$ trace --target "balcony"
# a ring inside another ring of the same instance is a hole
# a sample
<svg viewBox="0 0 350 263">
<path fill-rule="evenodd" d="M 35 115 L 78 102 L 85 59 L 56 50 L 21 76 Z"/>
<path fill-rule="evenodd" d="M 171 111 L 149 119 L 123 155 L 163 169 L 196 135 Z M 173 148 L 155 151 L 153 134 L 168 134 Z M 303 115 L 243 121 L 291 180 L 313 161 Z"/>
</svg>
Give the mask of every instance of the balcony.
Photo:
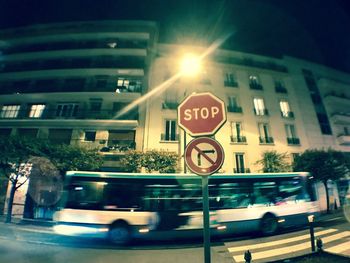
<svg viewBox="0 0 350 263">
<path fill-rule="evenodd" d="M 254 112 L 256 116 L 260 116 L 269 115 L 269 113 L 267 109 L 254 109 Z"/>
<path fill-rule="evenodd" d="M 261 84 L 255 83 L 251 83 L 249 84 L 250 88 L 250 89 L 255 90 L 263 90 L 263 86 Z"/>
<path fill-rule="evenodd" d="M 350 146 L 350 134 L 339 134 L 337 137 L 338 143 L 341 145 L 346 146 Z"/>
<path fill-rule="evenodd" d="M 284 118 L 294 118 L 294 113 L 292 111 L 286 112 L 282 112 L 281 110 L 281 116 Z"/>
<path fill-rule="evenodd" d="M 227 87 L 238 88 L 238 83 L 234 81 L 224 81 L 224 86 Z"/>
<path fill-rule="evenodd" d="M 260 135 L 259 140 L 260 144 L 273 144 L 274 142 L 274 141 L 273 137 L 261 137 Z"/>
<path fill-rule="evenodd" d="M 300 145 L 300 139 L 298 138 L 288 137 L 287 140 L 288 145 Z"/>
<path fill-rule="evenodd" d="M 162 109 L 175 110 L 177 110 L 179 103 L 175 102 L 163 102 L 162 105 Z"/>
<path fill-rule="evenodd" d="M 99 143 L 102 144 L 107 145 L 100 149 L 100 152 L 105 153 L 120 153 L 125 152 L 130 150 L 134 150 L 136 148 L 136 144 L 134 140 L 100 140 Z"/>
<path fill-rule="evenodd" d="M 161 134 L 161 141 L 166 142 L 178 142 L 179 140 L 179 134 Z"/>
<path fill-rule="evenodd" d="M 243 111 L 242 112 L 242 107 L 234 106 L 227 106 L 227 112 L 238 113 L 242 113 Z"/>
<path fill-rule="evenodd" d="M 238 136 L 240 137 L 236 136 L 230 136 L 231 142 L 232 143 L 246 143 L 247 141 L 246 137 L 244 136 Z"/>
<path fill-rule="evenodd" d="M 334 113 L 331 117 L 332 120 L 335 124 L 346 125 L 350 124 L 350 113 L 346 113 L 338 112 L 336 113 Z"/>
<path fill-rule="evenodd" d="M 234 168 L 234 173 L 250 173 L 250 169 L 248 168 Z"/>
<path fill-rule="evenodd" d="M 55 110 L 44 110 L 40 117 L 29 117 L 28 110 L 20 110 L 10 114 L 6 110 L 6 113 L 1 111 L 0 118 L 1 119 L 11 120 L 18 119 L 45 120 L 52 119 L 67 119 L 90 120 L 88 119 L 97 120 L 138 120 L 138 111 L 132 111 L 117 118 L 115 118 L 116 114 L 119 110 L 107 110 L 93 111 L 84 109 L 72 108 L 74 107 L 70 108 Z"/>
<path fill-rule="evenodd" d="M 275 86 L 275 91 L 276 93 L 280 93 L 287 94 L 288 92 L 286 88 L 282 86 Z"/>
</svg>

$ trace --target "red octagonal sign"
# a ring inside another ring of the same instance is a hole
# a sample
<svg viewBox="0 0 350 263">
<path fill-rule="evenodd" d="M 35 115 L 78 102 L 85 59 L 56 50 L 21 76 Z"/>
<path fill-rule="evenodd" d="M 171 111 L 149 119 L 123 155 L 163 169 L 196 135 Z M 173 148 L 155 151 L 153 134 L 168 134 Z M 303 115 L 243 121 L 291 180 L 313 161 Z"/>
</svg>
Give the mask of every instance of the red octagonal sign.
<svg viewBox="0 0 350 263">
<path fill-rule="evenodd" d="M 221 127 L 226 121 L 226 114 L 225 103 L 220 99 L 208 92 L 202 93 L 196 93 L 189 96 L 178 106 L 178 125 L 183 129 L 189 134 L 194 137 L 199 136 L 209 136 L 215 134 Z"/>
</svg>

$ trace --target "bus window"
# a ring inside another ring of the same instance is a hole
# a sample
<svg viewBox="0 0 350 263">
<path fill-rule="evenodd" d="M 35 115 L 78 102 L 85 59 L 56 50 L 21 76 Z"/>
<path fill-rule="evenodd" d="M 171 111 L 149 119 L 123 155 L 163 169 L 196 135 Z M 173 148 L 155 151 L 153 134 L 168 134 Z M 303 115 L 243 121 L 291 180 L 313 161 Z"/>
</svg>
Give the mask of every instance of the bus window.
<svg viewBox="0 0 350 263">
<path fill-rule="evenodd" d="M 101 209 L 101 204 L 103 189 L 105 183 L 97 182 L 76 182 L 70 186 L 70 189 L 67 202 L 67 208 L 80 209 Z"/>
<path fill-rule="evenodd" d="M 278 202 L 296 202 L 301 200 L 308 201 L 310 200 L 310 196 L 303 191 L 303 186 L 299 178 L 296 179 L 284 180 L 280 181 L 278 195 Z"/>
<path fill-rule="evenodd" d="M 259 182 L 253 184 L 253 204 L 256 205 L 268 205 L 273 204 L 276 202 L 277 194 L 277 187 L 276 182 Z"/>
<path fill-rule="evenodd" d="M 104 195 L 104 209 L 108 210 L 121 209 L 141 209 L 142 207 L 141 201 L 139 197 L 141 195 L 141 191 L 138 186 L 134 184 L 116 183 L 110 183 L 105 186 Z"/>
<path fill-rule="evenodd" d="M 247 182 L 240 182 L 236 183 L 224 183 L 220 184 L 215 188 L 211 189 L 212 200 L 211 205 L 213 209 L 215 208 L 217 209 L 244 208 L 251 204 L 251 185 Z"/>
</svg>

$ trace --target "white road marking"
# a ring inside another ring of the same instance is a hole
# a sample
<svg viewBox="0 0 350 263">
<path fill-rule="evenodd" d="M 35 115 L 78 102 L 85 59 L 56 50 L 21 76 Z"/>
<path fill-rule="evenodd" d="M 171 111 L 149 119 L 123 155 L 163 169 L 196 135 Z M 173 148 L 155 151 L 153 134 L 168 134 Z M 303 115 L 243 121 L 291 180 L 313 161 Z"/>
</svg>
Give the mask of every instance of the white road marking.
<svg viewBox="0 0 350 263">
<path fill-rule="evenodd" d="M 325 250 L 325 251 L 337 254 L 339 254 L 348 250 L 350 250 L 350 241 L 347 241 L 347 242 L 336 245 L 337 246 L 330 247 L 326 249 Z"/>
<path fill-rule="evenodd" d="M 234 253 L 232 252 L 244 251 L 248 249 L 250 250 L 274 246 L 302 240 L 311 238 L 310 237 L 310 234 L 306 234 L 306 235 L 299 236 L 291 238 L 283 239 L 284 240 L 279 240 L 268 242 L 261 243 L 257 244 L 234 247 L 228 248 L 229 252 Z M 328 229 L 326 230 L 315 232 L 315 235 L 320 236 L 326 235 L 327 234 L 332 233 L 337 231 L 337 229 Z"/>
<path fill-rule="evenodd" d="M 253 259 L 256 260 L 284 255 L 295 252 L 301 251 L 310 248 L 310 241 L 304 242 L 299 244 L 275 249 L 266 249 L 268 250 L 253 253 Z M 250 246 L 248 245 L 239 247 L 240 251 L 236 248 L 231 248 L 227 249 L 231 252 L 234 250 L 235 253 L 241 251 L 240 255 L 233 256 L 235 262 L 245 262 L 243 253 L 248 249 L 252 252 L 253 249 L 259 248 L 270 247 L 274 245 L 285 244 L 296 241 L 303 240 L 305 239 L 305 236 L 310 237 L 309 235 L 304 235 L 302 236 L 276 241 L 267 242 Z M 322 238 L 323 244 L 326 244 L 336 240 L 350 236 L 350 231 L 345 231 L 339 233 Z M 328 234 L 339 230 L 335 229 L 330 229 L 328 230 L 320 231 L 315 234 L 316 238 L 317 237 Z M 347 247 L 348 242 L 344 242 L 346 243 L 342 243 L 343 247 Z M 336 246 L 336 250 L 340 250 L 340 245 Z"/>
</svg>

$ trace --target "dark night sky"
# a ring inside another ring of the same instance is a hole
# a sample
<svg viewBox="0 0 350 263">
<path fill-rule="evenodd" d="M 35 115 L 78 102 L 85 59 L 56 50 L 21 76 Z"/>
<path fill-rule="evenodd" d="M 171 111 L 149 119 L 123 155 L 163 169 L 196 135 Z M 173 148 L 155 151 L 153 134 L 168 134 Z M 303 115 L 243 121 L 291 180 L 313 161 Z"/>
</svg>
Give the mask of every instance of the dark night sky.
<svg viewBox="0 0 350 263">
<path fill-rule="evenodd" d="M 224 48 L 264 55 L 280 56 L 283 54 L 302 58 L 331 66 L 345 71 L 350 72 L 350 2 L 345 0 L 206 0 L 108 0 L 0 0 L 0 28 L 41 23 L 66 21 L 123 19 L 152 20 L 160 23 L 160 38 L 161 42 L 207 45 L 224 34 L 231 33 L 231 37 L 224 43 Z"/>
</svg>

